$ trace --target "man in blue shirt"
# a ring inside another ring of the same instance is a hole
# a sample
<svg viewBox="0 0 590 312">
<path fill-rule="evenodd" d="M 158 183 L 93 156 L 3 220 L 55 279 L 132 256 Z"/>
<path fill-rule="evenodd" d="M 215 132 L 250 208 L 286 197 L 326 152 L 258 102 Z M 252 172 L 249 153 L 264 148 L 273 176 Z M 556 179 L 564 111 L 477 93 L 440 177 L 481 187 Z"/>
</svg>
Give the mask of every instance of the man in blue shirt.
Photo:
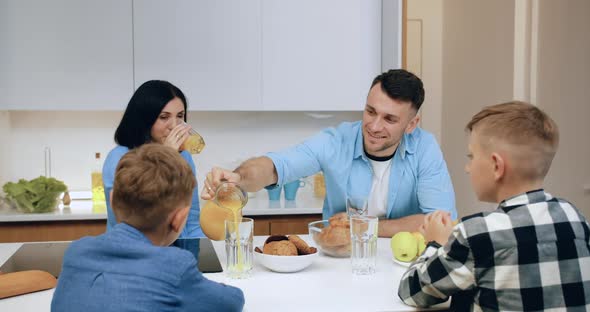
<svg viewBox="0 0 590 312">
<path fill-rule="evenodd" d="M 215 167 L 208 175 L 201 196 L 204 200 L 211 199 L 220 180 L 235 182 L 248 191 L 257 191 L 264 187 L 279 187 L 288 182 L 323 171 L 326 185 L 326 196 L 323 208 L 323 217 L 328 218 L 336 213 L 346 211 L 346 197 L 368 197 L 368 214 L 380 217 L 379 236 L 390 237 L 400 231 L 415 231 L 422 225 L 425 214 L 438 210 L 448 211 L 454 220 L 456 216 L 453 186 L 441 151 L 433 135 L 417 127 L 420 118 L 418 112 L 424 99 L 423 81 L 410 72 L 400 69 L 389 71 L 377 76 L 373 82 L 367 98 L 362 121 L 345 122 L 334 128 L 328 128 L 299 144 L 280 152 L 275 152 L 246 161 L 233 172 Z"/>
</svg>

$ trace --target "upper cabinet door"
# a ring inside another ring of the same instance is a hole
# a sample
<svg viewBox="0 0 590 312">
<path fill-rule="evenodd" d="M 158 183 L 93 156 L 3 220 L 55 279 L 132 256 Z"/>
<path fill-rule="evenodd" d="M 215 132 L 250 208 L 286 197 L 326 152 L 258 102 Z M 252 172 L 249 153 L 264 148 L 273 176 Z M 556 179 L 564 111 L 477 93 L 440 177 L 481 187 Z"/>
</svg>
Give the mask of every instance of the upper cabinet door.
<svg viewBox="0 0 590 312">
<path fill-rule="evenodd" d="M 263 106 L 265 110 L 278 110 L 289 111 L 312 110 L 338 111 L 347 110 L 363 110 L 372 79 L 381 72 L 381 0 L 304 0 L 290 1 L 262 0 L 263 58 L 262 70 L 263 82 Z"/>
<path fill-rule="evenodd" d="M 148 80 L 168 80 L 182 90 L 187 98 L 189 110 L 261 110 L 261 9 L 259 0 L 201 0 L 197 1 L 187 0 L 160 1 L 155 0 L 134 1 L 135 86 L 137 87 Z"/>
<path fill-rule="evenodd" d="M 131 0 L 54 0 L 50 1 L 34 0 L 1 0 L 0 8 L 0 109 L 13 110 L 116 110 L 124 109 L 133 91 L 133 73 L 132 26 L 131 21 L 132 7 Z"/>
</svg>

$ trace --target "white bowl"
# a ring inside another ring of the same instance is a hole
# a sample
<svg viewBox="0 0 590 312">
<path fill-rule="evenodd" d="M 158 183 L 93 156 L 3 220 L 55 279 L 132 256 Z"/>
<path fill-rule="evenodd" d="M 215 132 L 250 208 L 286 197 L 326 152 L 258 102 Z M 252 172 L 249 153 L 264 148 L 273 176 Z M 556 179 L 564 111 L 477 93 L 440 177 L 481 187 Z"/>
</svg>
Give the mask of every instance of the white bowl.
<svg viewBox="0 0 590 312">
<path fill-rule="evenodd" d="M 265 254 L 255 251 L 256 262 L 261 264 L 265 267 L 272 271 L 282 273 L 289 273 L 301 271 L 311 265 L 318 256 L 318 251 L 312 254 L 305 255 L 291 256 L 285 256 L 269 255 Z"/>
</svg>

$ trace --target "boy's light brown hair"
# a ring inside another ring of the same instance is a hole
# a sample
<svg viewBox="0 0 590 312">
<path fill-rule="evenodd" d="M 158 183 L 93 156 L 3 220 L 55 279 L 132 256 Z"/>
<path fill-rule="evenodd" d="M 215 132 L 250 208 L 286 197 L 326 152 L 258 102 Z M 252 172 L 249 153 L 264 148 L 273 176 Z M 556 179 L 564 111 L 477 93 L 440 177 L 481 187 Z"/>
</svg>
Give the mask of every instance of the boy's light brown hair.
<svg viewBox="0 0 590 312">
<path fill-rule="evenodd" d="M 122 157 L 117 166 L 113 188 L 112 201 L 113 210 L 119 222 L 124 222 L 143 232 L 149 232 L 155 230 L 166 221 L 170 212 L 183 206 L 190 206 L 193 190 L 196 185 L 196 180 L 189 165 L 178 153 L 171 148 L 160 144 L 152 143 L 143 145 L 130 151 Z"/>
<path fill-rule="evenodd" d="M 559 134 L 557 125 L 548 115 L 536 106 L 521 101 L 513 101 L 486 107 L 474 116 L 471 121 L 467 124 L 466 129 L 470 132 L 476 131 L 479 142 L 483 148 L 490 152 L 501 149 L 508 153 L 513 162 L 513 172 L 521 178 L 529 180 L 543 179 L 549 170 L 554 156 L 558 148 Z"/>
</svg>

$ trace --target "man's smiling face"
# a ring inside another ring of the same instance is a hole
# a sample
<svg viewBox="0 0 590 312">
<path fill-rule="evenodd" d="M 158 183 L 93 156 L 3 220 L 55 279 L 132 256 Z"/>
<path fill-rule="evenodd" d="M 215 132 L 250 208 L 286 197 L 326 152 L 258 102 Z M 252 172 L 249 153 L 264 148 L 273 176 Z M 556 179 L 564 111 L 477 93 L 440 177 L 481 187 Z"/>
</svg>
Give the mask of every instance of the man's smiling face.
<svg viewBox="0 0 590 312">
<path fill-rule="evenodd" d="M 374 156 L 382 157 L 392 155 L 401 141 L 404 133 L 411 133 L 418 124 L 419 118 L 410 101 L 405 101 L 392 99 L 381 89 L 381 83 L 377 83 L 370 90 L 363 115 L 363 141 L 366 152 Z"/>
</svg>

